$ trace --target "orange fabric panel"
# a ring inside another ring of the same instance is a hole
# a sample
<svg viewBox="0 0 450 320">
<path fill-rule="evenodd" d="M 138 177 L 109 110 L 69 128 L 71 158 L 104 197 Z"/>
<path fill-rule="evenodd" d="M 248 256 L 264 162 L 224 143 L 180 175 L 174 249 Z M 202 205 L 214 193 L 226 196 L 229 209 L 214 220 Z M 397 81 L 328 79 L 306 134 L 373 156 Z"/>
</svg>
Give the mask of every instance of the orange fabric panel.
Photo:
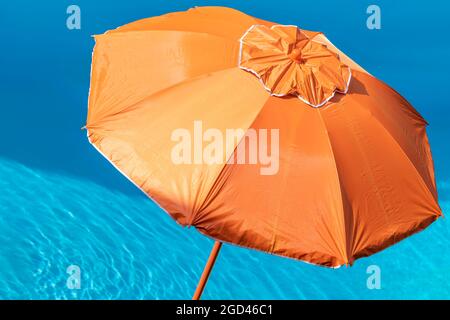
<svg viewBox="0 0 450 320">
<path fill-rule="evenodd" d="M 89 125 L 97 125 L 110 115 L 116 114 L 130 108 L 143 99 L 155 93 L 192 78 L 220 70 L 236 67 L 236 62 L 238 58 L 238 43 L 217 36 L 200 33 L 177 31 L 150 31 L 140 32 L 135 32 L 108 34 L 96 36 L 96 44 L 93 56 L 88 118 Z"/>
<path fill-rule="evenodd" d="M 178 30 L 205 33 L 223 37 L 234 40 L 238 40 L 247 29 L 252 25 L 259 22 L 254 18 L 234 9 L 223 7 L 196 7 L 185 11 L 171 13 L 160 16 L 143 19 L 124 25 L 116 29 L 107 32 L 109 33 L 126 32 L 130 31 L 163 30 Z"/>
<path fill-rule="evenodd" d="M 372 254 L 402 239 L 412 233 L 419 231 L 435 220 L 441 213 L 437 200 L 432 163 L 425 131 L 425 122 L 407 102 L 393 90 L 369 75 L 355 71 L 348 95 L 336 97 L 334 102 L 320 109 L 329 133 L 335 157 L 346 207 L 346 217 L 350 247 L 349 249 L 352 259 Z"/>
<path fill-rule="evenodd" d="M 323 33 L 319 33 L 314 36 L 313 39 L 315 41 L 326 45 L 328 50 L 329 50 L 339 55 L 340 60 L 346 65 L 350 67 L 353 70 L 355 70 L 366 73 L 369 73 L 348 56 L 336 47 Z"/>
<path fill-rule="evenodd" d="M 279 145 L 280 155 L 279 170 L 276 175 L 260 175 L 260 164 L 228 164 L 220 175 L 203 207 L 196 215 L 193 223 L 201 232 L 220 240 L 281 255 L 329 266 L 337 266 L 347 262 L 345 240 L 345 230 L 343 208 L 338 177 L 328 135 L 319 111 L 303 103 L 295 97 L 280 99 L 271 96 L 251 128 L 256 129 L 279 129 Z"/>
<path fill-rule="evenodd" d="M 203 129 L 215 128 L 224 134 L 226 128 L 241 128 L 245 131 L 251 124 L 269 96 L 255 77 L 237 68 L 233 68 L 196 78 L 152 95 L 135 104 L 131 109 L 112 115 L 100 122 L 93 118 L 93 126 L 88 121 L 89 139 L 118 169 L 173 216 L 181 225 L 189 224 L 190 217 L 203 203 L 214 181 L 239 141 L 228 141 L 232 144 L 225 149 L 230 151 L 224 155 L 222 163 L 216 164 L 176 164 L 170 156 L 176 143 L 170 139 L 175 129 L 187 129 L 194 138 L 193 126 L 195 120 L 202 120 Z"/>
</svg>

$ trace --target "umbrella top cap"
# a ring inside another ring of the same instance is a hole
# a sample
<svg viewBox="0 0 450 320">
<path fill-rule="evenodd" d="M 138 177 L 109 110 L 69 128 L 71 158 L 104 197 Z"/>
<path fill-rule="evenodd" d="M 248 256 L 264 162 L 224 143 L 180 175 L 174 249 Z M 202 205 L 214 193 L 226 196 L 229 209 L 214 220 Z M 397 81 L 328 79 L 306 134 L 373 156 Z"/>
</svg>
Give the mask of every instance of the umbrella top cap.
<svg viewBox="0 0 450 320">
<path fill-rule="evenodd" d="M 252 73 L 259 78 L 265 89 L 275 96 L 295 95 L 307 104 L 313 107 L 319 107 L 324 105 L 338 92 L 343 94 L 347 93 L 351 75 L 350 68 L 341 61 L 338 55 L 327 48 L 324 44 L 317 42 L 310 38 L 297 27 L 289 25 L 274 25 L 270 27 L 263 25 L 253 25 L 245 32 L 240 41 L 239 67 Z"/>
<path fill-rule="evenodd" d="M 304 59 L 303 61 L 302 56 L 301 49 L 297 48 L 294 48 L 288 55 L 291 60 L 297 63 L 304 63 Z"/>
</svg>

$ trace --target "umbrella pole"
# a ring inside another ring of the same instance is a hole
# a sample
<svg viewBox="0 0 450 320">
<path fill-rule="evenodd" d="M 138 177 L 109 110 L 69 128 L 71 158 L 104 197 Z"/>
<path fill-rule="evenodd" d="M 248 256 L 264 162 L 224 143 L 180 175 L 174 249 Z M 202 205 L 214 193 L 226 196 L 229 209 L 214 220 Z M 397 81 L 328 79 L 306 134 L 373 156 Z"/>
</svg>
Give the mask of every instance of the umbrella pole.
<svg viewBox="0 0 450 320">
<path fill-rule="evenodd" d="M 218 241 L 216 241 L 211 251 L 210 255 L 206 264 L 203 272 L 198 284 L 195 292 L 192 299 L 195 300 L 199 300 L 202 294 L 214 264 L 219 252 L 222 245 L 222 242 Z"/>
</svg>

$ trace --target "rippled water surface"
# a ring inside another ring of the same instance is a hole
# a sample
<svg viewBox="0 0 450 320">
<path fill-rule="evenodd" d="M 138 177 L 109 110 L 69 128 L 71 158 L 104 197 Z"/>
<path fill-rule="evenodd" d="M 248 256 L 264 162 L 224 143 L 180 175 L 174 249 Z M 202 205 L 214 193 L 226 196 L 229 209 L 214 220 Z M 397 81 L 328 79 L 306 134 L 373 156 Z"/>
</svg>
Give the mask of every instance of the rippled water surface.
<svg viewBox="0 0 450 320">
<path fill-rule="evenodd" d="M 448 214 L 450 206 L 449 131 L 448 81 L 450 48 L 446 36 L 450 3 L 438 1 L 431 6 L 424 2 L 378 0 L 382 13 L 382 30 L 370 31 L 365 26 L 367 3 L 352 0 L 336 1 L 287 1 L 196 1 L 138 0 L 134 1 L 78 0 L 82 16 L 82 30 L 69 31 L 65 25 L 67 3 L 56 1 L 29 1 L 1 3 L 0 28 L 7 31 L 2 36 L 0 94 L 1 98 L 0 158 L 0 299 L 187 299 L 191 297 L 213 243 L 193 229 L 182 228 L 110 166 L 89 144 L 80 127 L 85 124 L 91 53 L 93 44 L 91 36 L 137 19 L 205 4 L 228 5 L 266 19 L 324 32 L 339 47 L 372 73 L 402 93 L 430 123 L 428 132 L 435 162 L 441 208 Z M 439 220 L 425 230 L 369 258 L 358 260 L 352 268 L 329 269 L 228 245 L 223 246 L 204 295 L 208 299 L 299 299 L 450 298 L 450 225 L 447 218 Z M 367 289 L 367 267 L 373 264 L 381 268 L 381 290 Z M 68 289 L 66 268 L 75 264 L 81 269 L 81 289 Z M 428 39 L 418 44 L 417 39 Z"/>
<path fill-rule="evenodd" d="M 0 298 L 111 299 L 145 299 L 190 298 L 212 244 L 211 240 L 207 239 L 194 230 L 180 227 L 148 199 L 138 194 L 132 196 L 117 192 L 88 181 L 31 169 L 18 163 L 2 159 L 0 163 L 0 209 L 2 213 L 0 223 L 0 245 L 2 252 L 0 259 Z M 436 298 L 449 295 L 450 256 L 448 235 L 449 225 L 446 220 L 440 220 L 424 231 L 370 258 L 359 260 L 353 268 L 328 269 L 245 249 L 224 245 L 203 298 L 318 298 Z M 382 290 L 368 290 L 366 286 L 366 267 L 375 263 L 382 269 Z M 67 275 L 66 268 L 70 265 L 78 265 L 81 269 L 81 290 L 69 290 L 66 285 Z"/>
</svg>

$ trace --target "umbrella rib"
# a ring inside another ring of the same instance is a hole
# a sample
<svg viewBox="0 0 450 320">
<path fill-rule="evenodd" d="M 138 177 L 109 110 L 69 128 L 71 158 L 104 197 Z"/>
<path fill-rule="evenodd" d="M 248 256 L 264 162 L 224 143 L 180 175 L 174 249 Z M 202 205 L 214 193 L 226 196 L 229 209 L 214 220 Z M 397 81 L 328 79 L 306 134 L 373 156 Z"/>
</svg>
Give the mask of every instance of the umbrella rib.
<svg viewBox="0 0 450 320">
<path fill-rule="evenodd" d="M 189 224 L 193 224 L 195 219 L 194 215 L 198 215 L 200 213 L 209 205 L 213 198 L 213 193 L 217 193 L 223 187 L 223 183 L 216 192 L 218 182 L 224 171 L 230 159 L 236 154 L 236 150 L 243 139 L 245 139 L 247 131 L 251 128 L 255 121 L 270 98 L 268 95 L 266 102 L 262 106 L 258 113 L 255 116 L 249 127 L 246 130 L 246 132 L 236 144 L 232 153 L 231 153 L 216 177 L 214 181 L 211 185 L 211 187 L 203 203 L 195 214 L 193 211 L 189 220 Z"/>
<path fill-rule="evenodd" d="M 339 192 L 340 204 L 342 212 L 342 228 L 344 244 L 344 248 L 345 252 L 343 252 L 344 256 L 345 263 L 348 264 L 349 262 L 349 243 L 347 235 L 346 220 L 346 213 L 343 202 L 344 200 L 341 186 L 341 182 L 339 176 L 339 172 L 337 168 L 336 163 L 335 157 L 331 141 L 328 131 L 322 116 L 321 111 L 317 108 L 315 108 L 318 114 L 320 119 L 320 123 L 321 123 L 327 139 L 327 143 L 332 158 L 333 168 L 335 172 L 335 176 L 337 181 L 337 185 Z"/>
<path fill-rule="evenodd" d="M 118 115 L 122 115 L 127 112 L 130 112 L 137 109 L 137 105 L 146 100 L 164 92 L 165 91 L 170 90 L 178 86 L 189 83 L 190 81 L 194 81 L 206 76 L 220 72 L 221 72 L 235 68 L 238 68 L 235 66 L 219 69 L 211 72 L 207 72 L 203 73 L 191 78 L 187 78 L 183 80 L 173 84 L 169 86 L 158 90 L 150 94 L 127 106 L 120 110 L 110 114 L 105 115 L 102 119 L 98 119 L 96 123 L 89 123 L 84 127 L 88 128 L 93 129 L 93 127 L 99 123 L 109 120 L 114 117 Z M 90 108 L 94 108 L 91 105 Z"/>
</svg>

